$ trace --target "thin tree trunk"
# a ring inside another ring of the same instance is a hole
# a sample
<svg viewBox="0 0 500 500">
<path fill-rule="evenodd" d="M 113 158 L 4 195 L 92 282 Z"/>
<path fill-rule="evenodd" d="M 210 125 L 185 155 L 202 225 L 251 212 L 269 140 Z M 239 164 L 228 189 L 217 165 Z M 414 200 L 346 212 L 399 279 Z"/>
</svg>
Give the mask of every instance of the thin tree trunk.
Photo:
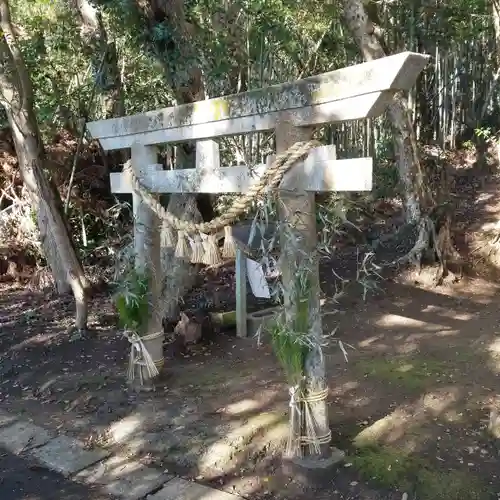
<svg viewBox="0 0 500 500">
<path fill-rule="evenodd" d="M 492 12 L 494 25 L 495 35 L 495 40 L 496 60 L 497 70 L 495 76 L 495 80 L 492 84 L 491 90 L 491 94 L 492 94 L 497 85 L 500 74 L 500 0 L 492 0 Z M 500 161 L 500 148 L 497 142 L 496 151 L 497 157 L 497 161 Z M 490 94 L 489 98 L 492 96 Z"/>
<path fill-rule="evenodd" d="M 94 76 L 101 99 L 102 105 L 101 109 L 103 118 L 110 118 L 124 115 L 125 109 L 121 77 L 119 69 L 117 50 L 114 42 L 110 42 L 99 10 L 87 0 L 72 0 L 72 4 L 79 16 L 81 27 L 81 35 L 87 53 L 91 60 Z M 104 56 L 104 64 L 102 60 Z"/>
<path fill-rule="evenodd" d="M 115 43 L 110 41 L 99 9 L 88 0 L 71 0 L 72 7 L 80 21 L 80 33 L 87 55 L 91 61 L 97 98 L 101 108 L 94 111 L 93 101 L 88 103 L 89 109 L 86 110 L 87 120 L 91 119 L 91 115 L 97 111 L 97 118 L 111 118 L 125 115 L 125 104 L 122 77 L 119 67 L 118 55 Z M 110 163 L 125 163 L 130 157 L 128 151 L 122 150 L 117 152 L 102 153 L 106 161 L 109 157 Z"/>
<path fill-rule="evenodd" d="M 31 194 L 33 206 L 38 216 L 39 227 L 42 237 L 42 244 L 53 273 L 64 271 L 65 281 L 69 283 L 76 300 L 76 327 L 80 330 L 85 329 L 87 324 L 87 293 L 89 285 L 77 256 L 62 214 L 62 204 L 57 191 L 47 180 L 43 172 L 43 167 L 46 160 L 45 153 L 33 107 L 33 88 L 22 55 L 18 48 L 12 27 L 8 0 L 0 0 L 0 27 L 3 35 L 0 39 L 0 99 L 5 109 L 11 129 L 23 182 Z"/>
<path fill-rule="evenodd" d="M 495 34 L 496 56 L 497 67 L 500 67 L 500 0 L 492 0 L 492 11 L 494 26 Z"/>
<path fill-rule="evenodd" d="M 395 151 L 400 181 L 402 185 L 406 222 L 415 225 L 418 230 L 416 243 L 411 251 L 397 262 L 404 263 L 410 261 L 419 268 L 423 257 L 431 251 L 441 264 L 436 276 L 436 282 L 439 283 L 448 273 L 448 262 L 453 259 L 460 260 L 458 255 L 452 244 L 451 229 L 452 212 L 439 210 L 432 191 L 427 183 L 427 179 L 423 172 L 419 159 L 417 144 L 407 103 L 403 96 L 397 94 L 388 107 L 388 115 L 394 129 Z M 361 0 L 342 0 L 344 21 L 360 49 L 365 60 L 369 61 L 384 57 L 385 53 L 380 28 L 374 24 L 367 14 L 366 5 L 371 9 L 375 9 L 376 5 L 374 1 L 365 2 Z M 447 176 L 441 173 L 438 189 L 440 196 L 448 196 Z"/>
<path fill-rule="evenodd" d="M 184 104 L 202 100 L 206 97 L 202 71 L 198 64 L 197 50 L 194 42 L 195 28 L 186 18 L 184 1 L 176 0 L 168 0 L 164 2 L 142 1 L 136 0 L 137 9 L 144 19 L 149 33 L 148 42 L 153 52 L 164 69 L 167 80 L 175 96 L 176 104 Z M 168 272 L 165 288 L 168 292 L 166 300 L 170 301 L 165 313 L 168 319 L 176 319 L 179 299 L 194 285 L 196 267 L 178 259 L 169 251 L 164 258 L 164 267 Z M 196 195 L 197 208 L 186 212 L 185 207 L 194 205 L 190 202 L 195 195 L 170 195 L 168 211 L 191 220 L 211 219 L 213 216 L 210 195 Z M 195 168 L 195 143 L 187 142 L 176 146 L 176 168 Z M 152 36 L 157 26 L 168 27 L 168 40 Z"/>
<path fill-rule="evenodd" d="M 59 296 L 70 292 L 71 288 L 66 276 L 65 268 L 59 257 L 55 239 L 49 223 L 49 217 L 47 213 L 46 206 L 40 203 L 40 199 L 30 190 L 33 206 L 38 207 L 37 214 L 37 220 L 43 252 L 51 272 L 56 290 Z M 21 164 L 20 158 L 18 163 Z M 18 152 L 17 156 L 20 157 Z"/>
<path fill-rule="evenodd" d="M 399 175 L 403 189 L 406 221 L 410 223 L 419 222 L 421 215 L 421 197 L 423 193 L 419 193 L 421 182 L 420 168 L 415 136 L 410 117 L 408 106 L 403 97 L 397 96 L 388 108 L 388 115 L 395 131 L 395 150 Z M 356 42 L 365 60 L 369 61 L 387 56 L 382 42 L 377 35 L 377 26 L 369 19 L 363 0 L 342 0 L 344 20 L 348 28 Z M 373 3 L 369 2 L 372 7 Z"/>
</svg>

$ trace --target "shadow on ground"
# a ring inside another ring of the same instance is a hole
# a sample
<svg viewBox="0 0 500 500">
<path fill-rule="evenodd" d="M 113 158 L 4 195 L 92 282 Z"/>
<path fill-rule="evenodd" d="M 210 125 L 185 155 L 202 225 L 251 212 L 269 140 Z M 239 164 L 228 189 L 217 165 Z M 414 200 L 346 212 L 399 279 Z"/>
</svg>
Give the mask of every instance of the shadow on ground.
<svg viewBox="0 0 500 500">
<path fill-rule="evenodd" d="M 383 283 L 382 292 L 363 301 L 351 294 L 334 306 L 337 312 L 325 316 L 325 332 L 338 327 L 336 337 L 350 345 L 348 363 L 334 342 L 326 350 L 330 392 L 329 402 L 333 443 L 349 452 L 346 462 L 315 485 L 303 486 L 280 470 L 281 445 L 287 430 L 288 391 L 268 344 L 257 346 L 254 340 L 223 336 L 210 348 L 199 348 L 189 359 L 167 355 L 165 374 L 153 393 L 136 393 L 125 384 L 128 344 L 105 319 L 112 315 L 110 300 L 104 296 L 93 299 L 95 335 L 87 338 L 70 337 L 65 331 L 72 317 L 72 303 L 24 292 L 21 288 L 4 288 L 0 297 L 0 399 L 2 408 L 31 416 L 36 423 L 66 432 L 90 445 L 106 446 L 123 454 L 140 457 L 141 461 L 253 499 L 401 499 L 403 491 L 421 500 L 493 499 L 500 490 L 497 443 L 487 431 L 489 412 L 499 404 L 500 342 L 499 288 L 489 278 L 471 277 L 459 283 L 430 289 L 424 275 L 406 275 Z M 475 204 L 475 218 L 494 212 L 489 203 L 480 204 L 475 191 L 466 201 Z M 334 295 L 331 279 L 323 283 L 326 296 Z"/>
<path fill-rule="evenodd" d="M 481 492 L 500 491 L 496 444 L 486 431 L 490 409 L 497 404 L 500 364 L 500 313 L 496 307 L 497 291 L 493 285 L 475 279 L 464 286 L 431 291 L 400 283 L 388 284 L 384 294 L 327 316 L 326 328 L 339 327 L 337 337 L 353 346 L 347 364 L 335 344 L 326 349 L 330 390 L 330 414 L 334 443 L 349 451 L 348 466 L 314 487 L 315 497 L 324 493 L 326 498 L 400 498 L 395 491 L 434 488 L 448 480 L 461 488 L 456 495 L 445 498 L 476 498 L 458 496 L 473 485 Z M 255 341 L 225 337 L 209 350 L 200 350 L 188 359 L 167 358 L 166 376 L 154 393 L 142 394 L 130 390 L 124 382 L 128 346 L 111 327 L 101 328 L 96 338 L 71 339 L 57 323 L 70 315 L 61 306 L 49 301 L 50 322 L 38 311 L 36 317 L 19 312 L 18 321 L 9 320 L 1 325 L 0 343 L 2 352 L 0 395 L 3 408 L 33 416 L 36 423 L 67 432 L 90 445 L 103 445 L 140 457 L 142 461 L 251 498 L 305 498 L 312 493 L 284 475 L 280 468 L 280 444 L 286 436 L 287 390 L 268 344 L 257 348 Z M 11 301 L 43 308 L 44 297 L 25 296 L 21 290 L 10 290 Z M 8 291 L 3 292 L 2 301 L 7 301 Z M 418 498 L 442 498 L 426 496 L 425 491 Z M 104 298 L 98 303 L 102 314 Z"/>
<path fill-rule="evenodd" d="M 101 493 L 97 489 L 79 484 L 58 474 L 39 467 L 34 463 L 12 454 L 5 450 L 0 449 L 0 487 L 2 500 L 111 500 L 109 496 Z"/>
</svg>

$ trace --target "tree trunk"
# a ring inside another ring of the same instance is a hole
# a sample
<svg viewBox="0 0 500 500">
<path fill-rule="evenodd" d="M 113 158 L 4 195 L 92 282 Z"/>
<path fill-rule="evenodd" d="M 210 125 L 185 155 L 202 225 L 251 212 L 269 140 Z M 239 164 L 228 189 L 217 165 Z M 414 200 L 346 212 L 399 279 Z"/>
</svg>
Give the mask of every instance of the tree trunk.
<svg viewBox="0 0 500 500">
<path fill-rule="evenodd" d="M 496 56 L 497 68 L 500 68 L 500 0 L 492 0 L 492 13 L 493 17 L 495 34 Z"/>
<path fill-rule="evenodd" d="M 0 0 L 0 26 L 3 36 L 0 40 L 0 99 L 5 109 L 11 129 L 23 181 L 31 195 L 33 206 L 37 214 L 40 232 L 42 237 L 42 244 L 53 273 L 64 271 L 65 282 L 69 284 L 75 297 L 77 307 L 76 326 L 79 330 L 85 329 L 87 322 L 87 292 L 89 285 L 77 256 L 61 211 L 62 204 L 56 189 L 46 179 L 43 172 L 43 167 L 46 160 L 45 153 L 33 107 L 33 88 L 22 55 L 18 48 L 12 27 L 9 6 L 7 0 Z"/>
<path fill-rule="evenodd" d="M 40 199 L 35 199 L 33 192 L 29 189 L 34 207 L 38 207 L 37 214 L 37 220 L 43 252 L 52 275 L 57 293 L 61 295 L 68 293 L 71 289 L 67 279 L 65 269 L 63 264 L 59 258 L 58 252 L 54 236 L 51 231 L 46 206 L 40 203 Z M 19 164 L 21 164 L 20 155 L 17 153 Z M 22 172 L 24 169 L 20 167 Z"/>
<path fill-rule="evenodd" d="M 72 0 L 72 5 L 80 20 L 81 28 L 81 35 L 88 56 L 91 60 L 93 72 L 99 94 L 101 98 L 101 114 L 104 119 L 125 115 L 125 109 L 122 83 L 118 63 L 118 57 L 115 43 L 108 40 L 108 36 L 99 10 L 87 0 Z"/>
<path fill-rule="evenodd" d="M 430 186 L 429 181 L 437 172 L 430 176 L 423 171 L 419 158 L 417 144 L 410 113 L 404 96 L 397 95 L 388 107 L 388 115 L 394 129 L 394 138 L 399 176 L 402 187 L 406 222 L 415 226 L 417 230 L 417 237 L 415 245 L 409 253 L 397 261 L 400 265 L 410 261 L 419 268 L 423 257 L 431 255 L 440 263 L 435 279 L 437 285 L 449 274 L 448 265 L 454 260 L 461 272 L 463 266 L 460 257 L 453 246 L 451 229 L 453 212 L 453 205 L 444 200 L 450 196 L 447 175 L 439 175 L 438 185 L 434 187 L 439 197 L 439 202 Z M 377 8 L 375 2 L 359 0 L 342 0 L 344 20 L 360 49 L 365 60 L 369 61 L 385 56 L 380 27 L 373 23 L 367 14 L 366 5 L 371 9 Z"/>
<path fill-rule="evenodd" d="M 451 229 L 451 212 L 438 209 L 433 193 L 428 184 L 428 176 L 424 175 L 419 159 L 417 144 L 410 113 L 404 96 L 397 95 L 388 107 L 387 113 L 394 129 L 394 143 L 400 182 L 402 186 L 406 222 L 416 228 L 416 244 L 406 256 L 400 258 L 396 263 L 403 264 L 410 262 L 420 268 L 423 257 L 431 255 L 439 261 L 440 266 L 435 279 L 438 284 L 448 273 L 448 263 L 453 259 L 457 260 L 457 253 L 452 244 Z M 373 23 L 367 14 L 366 5 L 371 9 L 376 8 L 375 2 L 359 0 L 342 0 L 343 14 L 344 20 L 366 61 L 374 60 L 385 56 L 380 27 Z M 439 187 L 441 194 L 447 190 L 442 180 Z"/>
<path fill-rule="evenodd" d="M 195 37 L 195 27 L 187 21 L 184 2 L 177 0 L 168 0 L 164 2 L 142 1 L 136 0 L 137 9 L 143 18 L 148 29 L 148 42 L 153 52 L 164 69 L 167 80 L 174 93 L 177 105 L 203 100 L 206 96 L 202 72 L 198 64 L 197 52 L 193 38 Z M 165 286 L 166 294 L 169 303 L 166 312 L 167 319 L 175 319 L 178 313 L 178 301 L 194 284 L 196 267 L 175 257 L 172 251 L 163 256 L 164 269 L 169 270 Z M 197 208 L 186 211 L 186 207 L 193 207 L 191 201 L 196 195 L 173 194 L 169 198 L 168 211 L 187 220 L 211 219 L 214 215 L 211 209 L 210 195 L 197 195 Z M 187 142 L 176 146 L 176 168 L 195 168 L 195 156 L 196 148 L 194 143 Z M 158 27 L 168 34 L 166 39 L 153 35 Z M 203 207 L 207 209 L 200 214 Z"/>
<path fill-rule="evenodd" d="M 388 107 L 388 115 L 395 131 L 395 151 L 400 181 L 402 185 L 406 219 L 407 223 L 414 223 L 420 220 L 422 209 L 421 210 L 422 197 L 426 197 L 425 193 L 421 193 L 422 179 L 415 136 L 407 103 L 398 95 Z M 377 34 L 379 30 L 369 18 L 363 0 L 342 0 L 343 12 L 345 22 L 357 44 L 365 60 L 369 61 L 386 56 L 382 43 Z"/>
<path fill-rule="evenodd" d="M 495 77 L 496 77 L 491 89 L 490 93 L 492 94 L 498 82 L 500 75 L 500 0 L 492 0 L 492 12 L 494 24 L 495 36 L 496 61 L 497 71 Z M 500 162 L 500 147 L 497 142 L 496 146 L 496 150 L 497 162 Z"/>
<path fill-rule="evenodd" d="M 87 0 L 71 0 L 71 5 L 80 21 L 80 34 L 85 47 L 86 55 L 90 59 L 93 71 L 96 94 L 100 102 L 100 107 L 97 111 L 97 118 L 106 119 L 125 115 L 125 104 L 122 81 L 119 66 L 118 55 L 115 43 L 109 41 L 100 10 Z M 127 151 L 123 151 L 103 153 L 110 163 L 124 163 L 131 157 Z M 89 109 L 85 110 L 86 119 L 89 119 L 94 110 L 90 109 L 94 103 L 89 102 Z"/>
</svg>

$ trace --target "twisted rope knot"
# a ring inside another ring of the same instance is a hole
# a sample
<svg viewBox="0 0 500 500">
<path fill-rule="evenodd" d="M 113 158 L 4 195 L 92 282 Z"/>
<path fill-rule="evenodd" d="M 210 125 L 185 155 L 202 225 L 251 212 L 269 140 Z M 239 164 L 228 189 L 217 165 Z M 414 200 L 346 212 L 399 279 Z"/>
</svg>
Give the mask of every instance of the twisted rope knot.
<svg viewBox="0 0 500 500">
<path fill-rule="evenodd" d="M 289 387 L 290 426 L 289 435 L 287 440 L 286 451 L 286 455 L 290 457 L 301 456 L 303 446 L 308 446 L 311 453 L 320 453 L 320 446 L 330 443 L 332 436 L 330 429 L 324 434 L 318 435 L 315 419 L 310 407 L 311 403 L 315 403 L 326 400 L 328 393 L 328 387 L 315 392 L 311 392 L 306 395 L 301 390 L 300 385 Z M 304 426 L 302 429 L 301 421 Z M 305 434 L 302 433 L 305 429 Z"/>
<path fill-rule="evenodd" d="M 166 246 L 173 246 L 175 238 L 173 231 L 178 233 L 177 244 L 175 253 L 176 257 L 185 257 L 188 252 L 186 236 L 198 232 L 192 239 L 193 248 L 192 261 L 208 264 L 217 263 L 219 250 L 215 238 L 215 234 L 224 228 L 225 232 L 224 256 L 230 258 L 235 257 L 235 245 L 231 233 L 230 228 L 251 205 L 258 198 L 266 191 L 276 189 L 289 169 L 297 162 L 308 154 L 312 149 L 321 144 L 315 140 L 295 142 L 287 151 L 278 155 L 256 183 L 251 185 L 247 193 L 236 198 L 226 212 L 208 222 L 195 223 L 191 221 L 183 220 L 168 212 L 140 181 L 135 172 L 130 160 L 124 164 L 123 171 L 128 177 L 133 190 L 158 217 L 162 222 L 162 243 Z M 204 241 L 201 235 L 207 235 Z"/>
<path fill-rule="evenodd" d="M 162 221 L 166 221 L 173 229 L 190 233 L 199 232 L 209 234 L 216 232 L 229 225 L 233 224 L 237 219 L 251 204 L 257 198 L 267 189 L 276 189 L 287 171 L 299 160 L 308 154 L 310 150 L 319 145 L 318 141 L 312 140 L 304 142 L 298 142 L 293 145 L 285 152 L 277 156 L 273 163 L 265 171 L 257 183 L 252 185 L 247 193 L 237 198 L 224 214 L 208 222 L 196 223 L 183 220 L 167 212 L 160 202 L 152 196 L 139 180 L 134 171 L 130 160 L 124 164 L 123 172 L 128 175 L 133 189 L 142 197 L 144 201 L 158 216 Z"/>
</svg>

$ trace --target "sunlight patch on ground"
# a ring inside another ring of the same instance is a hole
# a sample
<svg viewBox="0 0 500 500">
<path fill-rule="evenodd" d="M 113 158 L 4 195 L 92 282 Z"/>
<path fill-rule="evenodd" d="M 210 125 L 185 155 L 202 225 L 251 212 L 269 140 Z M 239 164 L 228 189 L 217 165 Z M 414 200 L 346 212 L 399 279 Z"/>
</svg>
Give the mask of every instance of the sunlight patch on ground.
<svg viewBox="0 0 500 500">
<path fill-rule="evenodd" d="M 443 416 L 444 420 L 450 423 L 459 423 L 463 421 L 464 419 L 463 413 L 455 409 L 452 409 L 445 412 L 444 412 Z"/>
<path fill-rule="evenodd" d="M 376 335 L 368 338 L 360 342 L 358 342 L 358 346 L 361 347 L 370 347 L 375 343 L 383 339 L 385 335 L 381 334 L 380 335 Z"/>
<path fill-rule="evenodd" d="M 396 299 L 391 303 L 395 306 L 400 308 L 404 308 L 411 305 L 413 301 L 413 298 L 409 297 L 410 298 L 402 299 Z"/>
<path fill-rule="evenodd" d="M 38 334 L 23 341 L 13 346 L 11 349 L 15 351 L 17 350 L 21 350 L 24 348 L 31 346 L 35 346 L 48 343 L 57 338 L 60 334 L 60 332 L 53 332 L 55 333 Z"/>
<path fill-rule="evenodd" d="M 344 403 L 345 408 L 346 407 L 353 408 L 358 408 L 362 407 L 367 406 L 372 402 L 372 398 L 370 397 L 364 396 L 360 396 L 351 399 Z"/>
<path fill-rule="evenodd" d="M 492 341 L 488 347 L 488 351 L 490 356 L 490 362 L 489 364 L 491 369 L 496 373 L 500 373 L 500 337 L 497 337 Z"/>
<path fill-rule="evenodd" d="M 255 454 L 259 449 L 269 449 L 280 447 L 288 432 L 288 423 L 286 418 L 283 414 L 277 413 L 265 412 L 248 419 L 245 423 L 229 432 L 224 438 L 211 445 L 201 457 L 198 463 L 199 472 L 207 477 L 210 473 L 224 472 L 238 464 L 244 463 L 247 456 Z"/>
<path fill-rule="evenodd" d="M 462 321 L 468 321 L 473 319 L 475 315 L 469 313 L 461 312 L 457 312 L 452 309 L 442 307 L 433 305 L 428 305 L 422 309 L 422 313 L 434 313 L 446 318 Z"/>
<path fill-rule="evenodd" d="M 254 398 L 250 399 L 249 398 L 233 403 L 231 403 L 226 406 L 219 409 L 218 412 L 222 413 L 227 415 L 236 416 L 251 412 L 254 412 L 260 409 L 260 410 L 271 402 L 276 397 L 277 393 L 276 391 L 262 391 L 259 397 Z"/>
<path fill-rule="evenodd" d="M 244 400 L 234 403 L 228 405 L 219 411 L 226 414 L 235 416 L 244 413 L 256 410 L 261 407 L 261 402 L 251 399 L 244 399 Z"/>
<path fill-rule="evenodd" d="M 396 352 L 399 354 L 411 354 L 418 350 L 420 345 L 420 340 L 427 338 L 429 336 L 426 334 L 412 334 L 406 337 L 399 336 L 395 340 L 405 340 L 401 344 L 396 346 Z"/>
<path fill-rule="evenodd" d="M 356 381 L 349 381 L 342 384 L 336 386 L 330 389 L 329 394 L 330 392 L 330 395 L 338 397 L 343 395 L 358 388 L 360 384 Z"/>
<path fill-rule="evenodd" d="M 442 415 L 450 421 L 456 421 L 460 414 L 449 408 L 458 401 L 460 393 L 459 389 L 455 387 L 448 387 L 426 393 L 414 405 L 396 409 L 390 414 L 378 420 L 358 433 L 354 440 L 355 446 L 360 447 L 382 444 L 390 444 L 399 443 L 406 451 L 411 452 L 417 448 L 419 443 L 426 439 L 425 433 L 422 432 L 422 427 L 430 420 Z"/>
<path fill-rule="evenodd" d="M 358 447 L 368 446 L 382 442 L 393 442 L 401 439 L 412 424 L 412 413 L 407 409 L 399 408 L 390 414 L 378 420 L 361 431 L 354 439 L 354 445 Z"/>
<path fill-rule="evenodd" d="M 436 332 L 435 333 L 436 336 L 443 337 L 456 336 L 460 334 L 460 330 L 452 329 L 448 330 L 444 330 Z"/>
<path fill-rule="evenodd" d="M 142 417 L 138 414 L 132 414 L 118 421 L 111 424 L 108 430 L 109 436 L 114 443 L 119 444 L 129 441 L 134 435 L 141 426 L 143 421 Z"/>
<path fill-rule="evenodd" d="M 415 328 L 422 329 L 426 331 L 437 331 L 445 329 L 445 325 L 428 322 L 419 320 L 405 316 L 392 314 L 386 314 L 381 318 L 374 323 L 378 326 L 384 328 Z"/>
<path fill-rule="evenodd" d="M 438 288 L 433 288 L 432 292 L 433 298 L 432 302 L 436 303 L 440 303 L 440 297 L 444 297 L 447 299 L 452 298 L 456 300 L 465 300 L 468 309 L 474 306 L 487 305 L 492 303 L 497 297 L 500 290 L 500 286 L 493 282 L 478 278 L 474 279 L 464 281 L 459 287 L 451 285 Z M 461 304 L 457 301 L 456 306 L 450 308 L 451 310 L 455 309 L 459 310 L 462 309 Z"/>
<path fill-rule="evenodd" d="M 397 371 L 404 372 L 402 373 L 407 372 L 413 369 L 414 367 L 414 365 L 410 363 L 407 363 L 397 368 Z"/>
<path fill-rule="evenodd" d="M 451 405 L 455 403 L 459 400 L 460 392 L 459 388 L 453 386 L 432 391 L 425 394 L 421 399 L 421 407 L 426 411 L 431 413 L 432 415 L 437 416 L 441 414 Z"/>
<path fill-rule="evenodd" d="M 245 468 L 242 467 L 239 472 L 242 476 L 233 478 L 225 483 L 225 490 L 230 492 L 237 491 L 240 496 L 246 497 L 250 497 L 257 491 L 265 493 L 267 491 L 266 484 L 267 486 L 266 478 L 262 478 L 258 475 L 247 474 Z"/>
</svg>

